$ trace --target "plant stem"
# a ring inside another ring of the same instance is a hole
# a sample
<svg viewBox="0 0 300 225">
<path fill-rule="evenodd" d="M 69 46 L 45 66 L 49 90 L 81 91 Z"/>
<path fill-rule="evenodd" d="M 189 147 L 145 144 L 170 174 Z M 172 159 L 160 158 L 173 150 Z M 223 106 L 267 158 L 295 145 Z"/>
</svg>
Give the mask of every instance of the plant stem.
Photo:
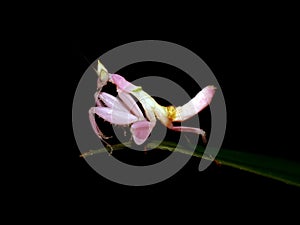
<svg viewBox="0 0 300 225">
<path fill-rule="evenodd" d="M 278 158 L 270 156 L 263 155 L 240 151 L 237 151 L 225 149 L 221 149 L 214 160 L 212 156 L 204 154 L 205 148 L 202 146 L 198 146 L 195 150 L 177 145 L 176 143 L 163 141 L 165 142 L 159 143 L 155 141 L 147 143 L 146 148 L 150 149 L 157 148 L 155 149 L 165 150 L 173 152 L 175 148 L 177 152 L 184 154 L 191 155 L 195 157 L 202 158 L 206 160 L 214 161 L 218 164 L 231 167 L 256 174 L 286 183 L 286 184 L 293 185 L 300 187 L 300 163 L 295 162 L 290 160 Z M 95 155 L 94 154 L 104 153 L 108 152 L 106 148 L 102 148 L 97 150 L 90 150 L 84 153 L 79 156 L 85 158 Z M 124 149 L 125 145 L 129 148 L 132 144 L 132 142 L 127 142 L 123 144 L 112 145 L 113 150 L 116 151 Z"/>
</svg>

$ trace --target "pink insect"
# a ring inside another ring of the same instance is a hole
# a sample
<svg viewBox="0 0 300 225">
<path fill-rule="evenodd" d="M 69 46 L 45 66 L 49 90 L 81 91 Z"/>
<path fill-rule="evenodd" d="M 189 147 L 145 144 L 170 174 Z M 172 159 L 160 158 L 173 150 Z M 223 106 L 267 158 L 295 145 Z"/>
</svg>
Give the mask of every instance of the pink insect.
<svg viewBox="0 0 300 225">
<path fill-rule="evenodd" d="M 205 131 L 199 128 L 180 126 L 174 126 L 172 122 L 178 122 L 187 120 L 198 113 L 203 109 L 210 104 L 215 93 L 216 88 L 211 85 L 207 86 L 203 89 L 192 99 L 187 103 L 182 106 L 177 107 L 173 106 L 161 106 L 148 94 L 144 91 L 141 86 L 136 86 L 128 81 L 123 77 L 117 74 L 110 74 L 104 66 L 98 60 L 98 66 L 96 71 L 98 75 L 97 86 L 97 91 L 94 96 L 95 98 L 96 106 L 89 109 L 89 118 L 93 129 L 97 136 L 107 144 L 110 146 L 104 139 L 109 139 L 101 131 L 96 122 L 94 114 L 113 124 L 120 125 L 129 125 L 134 142 L 138 145 L 143 144 L 147 139 L 155 125 L 157 119 L 160 120 L 163 125 L 172 130 L 182 132 L 191 132 L 202 136 L 203 142 L 206 143 Z M 108 81 L 116 85 L 118 97 L 113 96 L 107 93 L 101 91 L 103 86 L 107 84 Z M 144 110 L 146 117 L 146 119 L 141 110 L 132 96 L 134 96 L 141 104 Z"/>
</svg>

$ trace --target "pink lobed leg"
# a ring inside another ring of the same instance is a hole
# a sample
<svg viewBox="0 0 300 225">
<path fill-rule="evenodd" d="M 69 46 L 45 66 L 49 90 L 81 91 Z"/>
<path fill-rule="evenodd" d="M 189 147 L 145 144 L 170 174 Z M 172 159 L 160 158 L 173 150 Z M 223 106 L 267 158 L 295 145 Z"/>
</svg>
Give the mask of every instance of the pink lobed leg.
<svg viewBox="0 0 300 225">
<path fill-rule="evenodd" d="M 119 110 L 106 107 L 94 107 L 90 110 L 92 110 L 92 112 L 96 114 L 100 117 L 109 122 L 113 124 L 120 125 L 128 125 L 138 121 L 138 118 L 130 113 Z"/>
<path fill-rule="evenodd" d="M 111 74 L 110 77 L 112 81 L 112 83 L 114 83 L 119 89 L 128 93 L 132 92 L 133 91 L 141 89 L 141 87 L 140 86 L 136 86 L 129 82 L 123 77 L 117 74 Z"/>
<path fill-rule="evenodd" d="M 152 131 L 151 122 L 144 120 L 145 121 L 140 121 L 133 123 L 130 129 L 131 133 L 132 133 L 134 142 L 138 145 L 140 145 L 144 143 L 147 139 Z"/>
<path fill-rule="evenodd" d="M 129 113 L 130 113 L 130 109 L 129 111 L 126 106 L 125 106 L 123 102 L 122 102 L 116 97 L 107 93 L 103 92 L 99 95 L 100 100 L 108 107 L 114 109 L 115 109 Z"/>
<path fill-rule="evenodd" d="M 126 105 L 127 109 L 140 119 L 144 119 L 144 115 L 143 114 L 136 102 L 130 94 L 119 90 L 118 93 L 119 96 L 125 105 Z"/>
</svg>

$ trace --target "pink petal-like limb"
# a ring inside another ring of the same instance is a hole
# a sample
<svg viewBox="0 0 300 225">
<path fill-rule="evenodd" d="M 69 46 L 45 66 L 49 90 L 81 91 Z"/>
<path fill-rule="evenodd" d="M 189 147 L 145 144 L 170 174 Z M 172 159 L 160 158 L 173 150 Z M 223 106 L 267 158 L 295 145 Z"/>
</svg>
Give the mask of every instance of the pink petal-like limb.
<svg viewBox="0 0 300 225">
<path fill-rule="evenodd" d="M 119 89 L 128 93 L 132 92 L 133 91 L 137 91 L 143 88 L 139 87 L 141 86 L 136 86 L 129 82 L 123 77 L 117 74 L 111 74 L 110 77 L 112 81 Z"/>
<path fill-rule="evenodd" d="M 215 93 L 216 87 L 209 85 L 211 86 L 207 86 L 203 89 L 192 99 L 189 102 L 182 106 L 176 107 L 176 113 L 174 118 L 172 118 L 172 121 L 184 121 L 199 113 L 200 111 L 210 104 Z"/>
<path fill-rule="evenodd" d="M 138 118 L 130 113 L 115 109 L 113 109 L 106 107 L 94 107 L 93 106 L 92 111 L 100 117 L 109 122 L 113 124 L 120 125 L 128 125 L 137 121 L 138 121 Z"/>
<path fill-rule="evenodd" d="M 144 116 L 142 112 L 138 106 L 136 102 L 131 95 L 127 93 L 120 90 L 118 90 L 118 94 L 121 99 L 126 106 L 129 111 L 131 112 L 140 119 L 144 119 Z"/>
<path fill-rule="evenodd" d="M 119 96 L 123 101 L 126 105 L 130 107 L 130 110 L 137 110 L 133 113 L 139 117 L 143 116 L 140 114 L 142 114 L 139 108 L 134 100 L 130 95 L 131 94 L 137 98 L 139 100 L 143 107 L 145 111 L 145 113 L 147 117 L 153 125 L 154 127 L 156 120 L 154 110 L 157 106 L 159 106 L 153 98 L 148 94 L 142 90 L 142 87 L 133 85 L 133 84 L 129 82 L 123 77 L 117 74 L 111 74 L 111 79 L 113 83 L 117 86 L 119 94 Z"/>
<path fill-rule="evenodd" d="M 151 122 L 144 120 L 145 121 L 140 121 L 133 123 L 130 129 L 131 133 L 132 133 L 134 142 L 138 145 L 140 145 L 144 143 L 147 139 L 151 132 L 153 127 L 151 126 Z"/>
<path fill-rule="evenodd" d="M 99 97 L 104 104 L 108 107 L 114 109 L 122 111 L 129 113 L 131 113 L 130 112 L 120 100 L 114 96 L 104 92 L 103 92 L 101 93 L 100 93 Z"/>
<path fill-rule="evenodd" d="M 138 145 L 140 145 L 144 143 L 147 139 L 150 134 L 156 123 L 156 119 L 154 114 L 150 107 L 149 109 L 149 104 L 145 104 L 145 102 L 141 101 L 140 101 L 143 106 L 145 110 L 146 115 L 150 122 L 146 120 L 138 121 L 132 124 L 130 131 L 131 131 L 133 138 L 134 142 Z M 140 109 L 131 95 L 123 91 L 119 90 L 119 96 L 131 112 L 139 118 L 139 120 L 144 119 L 143 113 L 142 113 Z"/>
<path fill-rule="evenodd" d="M 130 95 L 131 94 L 137 98 L 142 105 L 144 109 L 146 116 L 149 121 L 146 123 L 138 123 L 134 125 L 131 131 L 133 135 L 135 142 L 142 143 L 146 140 L 149 135 L 154 127 L 156 123 L 156 115 L 155 111 L 160 111 L 161 107 L 150 95 L 143 91 L 140 86 L 136 86 L 129 82 L 121 76 L 116 74 L 111 75 L 112 82 L 118 87 L 119 96 L 127 106 L 129 106 L 131 111 L 140 118 L 143 118 L 142 113 L 134 100 Z M 165 117 L 158 117 L 158 119 L 163 120 Z M 137 132 L 139 135 L 136 136 Z"/>
<path fill-rule="evenodd" d="M 146 120 L 145 119 L 140 109 L 131 95 L 127 93 L 120 90 L 119 91 L 119 97 L 122 99 L 123 103 L 120 100 L 113 96 L 109 94 L 105 93 L 101 93 L 100 95 L 100 99 L 109 107 L 113 109 L 118 109 L 125 112 L 129 113 L 131 116 L 130 112 L 132 112 L 138 119 L 139 120 L 143 119 L 142 121 L 138 121 L 133 123 L 130 129 L 131 132 L 133 137 L 134 142 L 138 145 L 140 145 L 144 143 L 147 139 L 151 132 L 155 124 L 153 126 L 153 123 Z M 124 107 L 126 106 L 127 108 Z"/>
<path fill-rule="evenodd" d="M 162 106 L 159 105 L 150 95 L 145 92 L 140 88 L 140 89 L 133 91 L 130 93 L 133 95 L 137 98 L 142 105 L 144 109 L 146 117 L 147 117 L 149 124 L 149 135 L 151 132 L 156 124 L 156 116 L 159 120 L 163 120 L 165 118 L 160 118 L 157 112 L 163 110 L 165 113 L 165 111 Z M 144 139 L 143 143 L 145 141 Z"/>
</svg>

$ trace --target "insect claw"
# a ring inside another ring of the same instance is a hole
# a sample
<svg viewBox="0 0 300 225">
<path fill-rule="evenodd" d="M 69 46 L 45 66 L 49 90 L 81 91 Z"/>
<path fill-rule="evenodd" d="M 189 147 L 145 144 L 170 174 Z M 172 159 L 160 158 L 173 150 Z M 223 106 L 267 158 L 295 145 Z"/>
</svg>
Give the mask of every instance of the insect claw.
<svg viewBox="0 0 300 225">
<path fill-rule="evenodd" d="M 107 144 L 106 148 L 107 147 L 110 148 L 109 155 L 110 157 L 112 155 L 113 151 L 113 149 L 111 145 Z"/>
<path fill-rule="evenodd" d="M 104 139 L 108 139 L 112 138 L 112 136 L 108 136 L 110 137 L 104 135 L 103 133 L 98 133 L 98 137 L 103 140 Z"/>
<path fill-rule="evenodd" d="M 206 134 L 205 132 L 201 135 L 203 143 L 206 144 L 207 143 Z"/>
</svg>

